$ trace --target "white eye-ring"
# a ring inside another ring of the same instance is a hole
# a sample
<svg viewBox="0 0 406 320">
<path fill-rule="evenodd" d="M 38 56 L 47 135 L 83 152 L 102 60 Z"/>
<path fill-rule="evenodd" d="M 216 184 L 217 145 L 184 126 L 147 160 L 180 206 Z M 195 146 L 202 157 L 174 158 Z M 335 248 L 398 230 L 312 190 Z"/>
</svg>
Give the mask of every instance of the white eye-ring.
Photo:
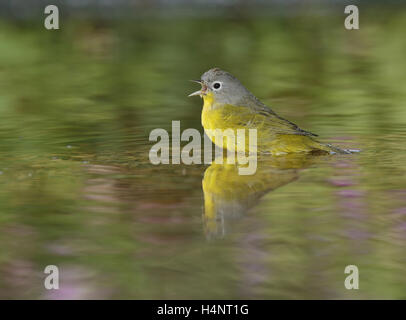
<svg viewBox="0 0 406 320">
<path fill-rule="evenodd" d="M 214 82 L 212 86 L 214 90 L 218 90 L 221 89 L 222 85 L 222 83 L 218 81 L 217 81 L 215 82 Z"/>
</svg>

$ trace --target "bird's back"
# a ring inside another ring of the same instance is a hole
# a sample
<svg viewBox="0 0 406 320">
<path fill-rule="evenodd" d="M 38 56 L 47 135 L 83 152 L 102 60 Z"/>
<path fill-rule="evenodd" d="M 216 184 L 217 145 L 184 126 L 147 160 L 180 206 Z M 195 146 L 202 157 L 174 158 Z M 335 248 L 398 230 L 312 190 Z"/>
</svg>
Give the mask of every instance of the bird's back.
<svg viewBox="0 0 406 320">
<path fill-rule="evenodd" d="M 215 103 L 205 102 L 202 114 L 202 124 L 205 130 L 212 130 L 219 129 L 223 130 L 230 129 L 234 130 L 241 129 L 257 129 L 257 150 L 261 153 L 282 154 L 294 152 L 314 152 L 318 151 L 331 152 L 330 148 L 320 143 L 313 138 L 315 134 L 301 129 L 293 123 L 279 116 L 269 108 L 254 97 L 249 100 L 241 101 L 241 106 L 236 106 L 228 104 L 220 105 L 216 105 Z M 245 151 L 248 151 L 248 140 L 246 137 L 245 146 Z M 241 147 L 237 145 L 237 150 L 240 151 Z"/>
</svg>

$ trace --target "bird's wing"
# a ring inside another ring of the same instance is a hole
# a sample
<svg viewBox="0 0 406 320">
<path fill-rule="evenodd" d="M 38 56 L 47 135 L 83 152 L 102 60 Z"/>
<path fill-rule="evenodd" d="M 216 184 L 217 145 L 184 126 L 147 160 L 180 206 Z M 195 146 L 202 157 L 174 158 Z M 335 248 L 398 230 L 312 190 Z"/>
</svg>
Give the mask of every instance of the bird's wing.
<svg viewBox="0 0 406 320">
<path fill-rule="evenodd" d="M 284 118 L 279 116 L 272 110 L 261 102 L 254 96 L 252 95 L 249 100 L 244 103 L 248 108 L 246 108 L 247 115 L 244 118 L 250 119 L 247 124 L 249 126 L 256 127 L 260 124 L 266 125 L 267 128 L 276 134 L 291 134 L 311 136 L 316 136 L 318 135 L 300 128 L 295 124 Z"/>
</svg>

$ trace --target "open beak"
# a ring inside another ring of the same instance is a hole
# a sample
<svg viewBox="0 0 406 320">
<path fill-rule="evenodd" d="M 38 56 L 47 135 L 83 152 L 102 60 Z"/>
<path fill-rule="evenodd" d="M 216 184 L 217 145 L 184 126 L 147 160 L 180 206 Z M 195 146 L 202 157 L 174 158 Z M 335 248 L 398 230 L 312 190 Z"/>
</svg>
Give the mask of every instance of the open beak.
<svg viewBox="0 0 406 320">
<path fill-rule="evenodd" d="M 189 95 L 187 96 L 189 97 L 193 96 L 197 96 L 198 95 L 202 97 L 202 95 L 204 95 L 207 89 L 207 86 L 201 81 L 203 80 L 191 80 L 189 81 L 195 82 L 201 84 L 202 87 L 201 90 L 196 91 L 192 93 Z"/>
</svg>

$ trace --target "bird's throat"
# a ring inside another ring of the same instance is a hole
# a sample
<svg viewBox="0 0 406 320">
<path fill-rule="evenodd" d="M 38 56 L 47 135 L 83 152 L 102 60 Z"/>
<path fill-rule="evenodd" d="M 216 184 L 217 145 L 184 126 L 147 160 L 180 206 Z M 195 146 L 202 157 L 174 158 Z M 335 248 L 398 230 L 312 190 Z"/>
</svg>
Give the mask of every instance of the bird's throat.
<svg viewBox="0 0 406 320">
<path fill-rule="evenodd" d="M 213 106 L 214 102 L 214 97 L 213 93 L 209 92 L 207 94 L 203 95 L 204 104 L 203 107 L 204 110 L 211 110 Z"/>
</svg>

